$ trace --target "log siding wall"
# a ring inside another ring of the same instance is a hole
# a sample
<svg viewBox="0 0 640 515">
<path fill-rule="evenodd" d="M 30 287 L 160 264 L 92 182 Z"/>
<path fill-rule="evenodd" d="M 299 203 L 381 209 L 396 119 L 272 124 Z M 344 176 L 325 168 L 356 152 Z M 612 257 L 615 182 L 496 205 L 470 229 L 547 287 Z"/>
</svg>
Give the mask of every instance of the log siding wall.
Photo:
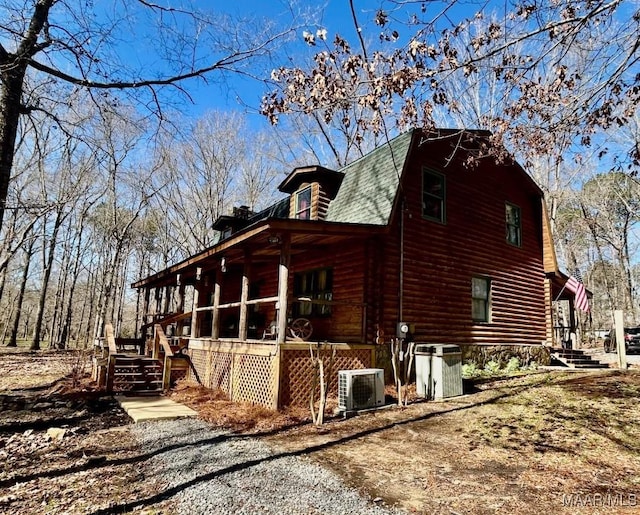
<svg viewBox="0 0 640 515">
<path fill-rule="evenodd" d="M 383 324 L 387 333 L 395 334 L 395 327 L 401 315 L 405 321 L 415 324 L 415 340 L 424 342 L 470 344 L 540 344 L 547 339 L 543 258 L 541 195 L 518 170 L 511 166 L 497 166 L 483 160 L 476 168 L 467 168 L 455 161 L 445 168 L 430 160 L 430 146 L 414 150 L 403 178 L 403 185 L 389 236 L 384 246 L 386 263 L 383 268 L 384 300 Z M 422 171 L 424 167 L 446 175 L 446 220 L 444 224 L 422 218 Z M 491 318 L 489 323 L 473 323 L 471 315 L 471 279 L 474 275 L 491 278 Z M 506 242 L 505 201 L 521 208 L 522 247 L 517 247 Z M 402 304 L 403 312 L 400 316 L 400 237 L 401 223 L 404 227 L 404 280 Z"/>
</svg>

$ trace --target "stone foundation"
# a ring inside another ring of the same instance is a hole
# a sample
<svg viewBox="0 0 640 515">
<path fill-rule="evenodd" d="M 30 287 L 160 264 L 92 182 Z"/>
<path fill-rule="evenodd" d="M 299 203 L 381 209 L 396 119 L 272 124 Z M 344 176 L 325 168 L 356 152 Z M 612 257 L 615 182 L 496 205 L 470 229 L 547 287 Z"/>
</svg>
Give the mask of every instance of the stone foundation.
<svg viewBox="0 0 640 515">
<path fill-rule="evenodd" d="M 485 368 L 486 364 L 491 361 L 497 362 L 501 369 L 505 367 L 511 358 L 516 357 L 520 360 L 521 366 L 528 366 L 533 362 L 542 366 L 549 365 L 550 361 L 550 357 L 549 348 L 539 345 L 461 345 L 463 363 L 475 363 L 476 366 L 481 369 Z"/>
</svg>

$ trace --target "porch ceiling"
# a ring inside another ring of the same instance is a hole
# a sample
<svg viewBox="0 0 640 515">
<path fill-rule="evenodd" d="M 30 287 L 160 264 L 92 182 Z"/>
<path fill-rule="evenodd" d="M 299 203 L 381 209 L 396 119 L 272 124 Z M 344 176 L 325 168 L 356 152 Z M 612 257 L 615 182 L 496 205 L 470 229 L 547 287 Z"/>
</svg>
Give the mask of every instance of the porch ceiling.
<svg viewBox="0 0 640 515">
<path fill-rule="evenodd" d="M 559 271 L 554 274 L 547 274 L 551 281 L 552 285 L 552 297 L 553 301 L 562 300 L 570 300 L 574 298 L 575 294 L 571 291 L 565 288 L 566 282 L 570 279 L 568 275 L 561 271 Z M 585 288 L 588 298 L 593 298 L 593 293 L 589 290 Z"/>
<path fill-rule="evenodd" d="M 252 263 L 275 262 L 279 259 L 283 239 L 289 237 L 291 242 L 290 247 L 290 254 L 295 255 L 314 249 L 322 250 L 346 241 L 357 239 L 366 239 L 387 231 L 386 226 L 357 224 L 351 224 L 317 221 L 272 219 L 261 221 L 235 234 L 231 237 L 208 249 L 168 268 L 132 284 L 132 288 L 157 287 L 176 284 L 178 273 L 183 284 L 191 284 L 195 281 L 196 269 L 210 270 L 218 267 L 223 256 L 227 267 L 242 264 L 246 256 L 250 256 Z"/>
</svg>

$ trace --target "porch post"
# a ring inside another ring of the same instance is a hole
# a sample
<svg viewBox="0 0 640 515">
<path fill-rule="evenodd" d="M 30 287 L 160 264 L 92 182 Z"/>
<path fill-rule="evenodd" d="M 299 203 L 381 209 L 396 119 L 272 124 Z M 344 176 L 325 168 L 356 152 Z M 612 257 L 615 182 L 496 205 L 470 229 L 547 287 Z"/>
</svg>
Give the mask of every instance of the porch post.
<svg viewBox="0 0 640 515">
<path fill-rule="evenodd" d="M 240 305 L 239 328 L 238 338 L 242 341 L 246 341 L 247 337 L 247 302 L 249 295 L 249 289 L 251 266 L 251 255 L 248 249 L 245 249 L 244 254 L 244 262 L 242 280 Z"/>
<path fill-rule="evenodd" d="M 221 285 L 222 275 L 220 269 L 216 269 L 215 278 L 213 300 L 212 325 L 212 339 L 216 340 L 219 339 L 220 327 L 220 312 L 219 308 L 221 292 Z"/>
<path fill-rule="evenodd" d="M 153 322 L 155 322 L 156 321 L 158 316 L 161 312 L 161 289 L 160 287 L 156 287 L 154 293 L 155 298 L 154 315 Z"/>
<path fill-rule="evenodd" d="M 191 327 L 190 338 L 198 338 L 198 315 L 197 311 L 199 299 L 199 290 L 202 273 L 202 270 L 199 266 L 196 270 L 196 275 L 194 285 L 193 299 L 192 310 L 191 323 Z"/>
<path fill-rule="evenodd" d="M 178 288 L 178 297 L 177 302 L 176 313 L 180 314 L 184 314 L 185 292 L 185 285 L 181 278 L 181 274 L 177 274 L 176 280 Z M 183 332 L 184 320 L 182 319 L 176 323 L 176 328 L 177 336 L 182 336 Z"/>
<path fill-rule="evenodd" d="M 278 280 L 278 301 L 277 324 L 277 343 L 280 344 L 286 342 L 287 316 L 288 282 L 290 259 L 291 238 L 289 233 L 283 235 L 282 248 L 281 246 Z"/>
<path fill-rule="evenodd" d="M 150 287 L 145 287 L 144 292 L 144 296 L 142 312 L 141 329 L 141 333 L 140 335 L 144 340 L 146 337 L 148 327 L 145 327 L 148 322 L 149 309 L 150 305 Z"/>
<path fill-rule="evenodd" d="M 171 292 L 171 287 L 172 286 L 168 285 L 164 288 L 163 296 L 162 311 L 162 315 L 166 315 L 169 313 L 169 309 Z"/>
</svg>

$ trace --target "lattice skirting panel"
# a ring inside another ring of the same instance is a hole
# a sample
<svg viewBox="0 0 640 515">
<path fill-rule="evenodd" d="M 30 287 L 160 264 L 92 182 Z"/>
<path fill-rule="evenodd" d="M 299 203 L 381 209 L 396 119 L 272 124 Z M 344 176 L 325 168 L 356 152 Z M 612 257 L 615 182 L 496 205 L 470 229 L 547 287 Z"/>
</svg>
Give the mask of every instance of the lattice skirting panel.
<svg viewBox="0 0 640 515">
<path fill-rule="evenodd" d="M 191 358 L 192 366 L 186 375 L 190 381 L 197 381 L 207 388 L 223 390 L 232 401 L 247 402 L 270 408 L 292 406 L 308 406 L 315 373 L 308 344 L 302 343 L 287 343 L 280 348 L 280 360 L 275 345 L 247 344 L 236 344 L 225 342 L 198 342 L 194 345 L 190 344 L 188 352 Z M 375 347 L 368 345 L 335 344 L 336 352 L 329 386 L 331 394 L 337 394 L 337 376 L 339 370 L 370 368 L 375 366 Z"/>
<path fill-rule="evenodd" d="M 208 355 L 206 351 L 198 349 L 189 349 L 188 352 L 191 362 L 192 368 L 191 366 L 187 374 L 187 380 L 190 382 L 206 385 L 206 379 Z"/>
<path fill-rule="evenodd" d="M 309 349 L 282 349 L 282 355 L 280 381 L 280 406 L 308 406 L 313 384 L 314 368 Z M 337 395 L 337 378 L 339 370 L 370 368 L 374 367 L 372 347 L 368 346 L 358 346 L 351 349 L 346 344 L 337 350 L 333 363 L 331 377 L 329 383 L 329 395 Z M 327 358 L 324 363 L 329 363 Z"/>
<path fill-rule="evenodd" d="M 171 370 L 171 379 L 170 381 L 171 385 L 175 385 L 178 381 L 185 379 L 187 376 L 187 370 Z"/>
<path fill-rule="evenodd" d="M 196 381 L 196 372 L 202 386 L 213 389 L 220 389 L 226 393 L 231 400 L 238 402 L 247 402 L 270 408 L 277 407 L 277 360 L 273 346 L 268 353 L 262 346 L 253 347 L 245 345 L 239 350 L 233 346 L 216 345 L 205 349 L 189 349 L 189 353 L 193 366 L 188 375 L 190 381 Z"/>
</svg>

